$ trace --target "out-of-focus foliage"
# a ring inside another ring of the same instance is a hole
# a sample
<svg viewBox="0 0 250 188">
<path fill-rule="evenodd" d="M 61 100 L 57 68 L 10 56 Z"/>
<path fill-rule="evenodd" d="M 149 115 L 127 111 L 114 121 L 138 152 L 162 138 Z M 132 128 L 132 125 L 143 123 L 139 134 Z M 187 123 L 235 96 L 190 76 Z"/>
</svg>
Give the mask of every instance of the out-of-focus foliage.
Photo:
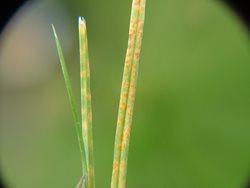
<svg viewBox="0 0 250 188">
<path fill-rule="evenodd" d="M 221 2 L 210 0 L 159 0 L 147 2 L 145 30 L 140 68 L 129 159 L 127 187 L 186 188 L 244 188 L 250 169 L 250 55 L 249 36 L 237 17 Z M 74 187 L 81 175 L 81 165 L 74 125 L 53 38 L 51 23 L 55 24 L 62 43 L 74 88 L 80 105 L 79 91 L 79 63 L 77 37 L 77 15 L 85 16 L 88 25 L 91 77 L 96 178 L 96 187 L 106 188 L 110 187 L 114 140 L 119 97 L 126 46 L 131 2 L 110 0 L 106 1 L 89 0 L 53 1 L 44 0 L 31 3 L 23 7 L 8 25 L 0 38 L 0 160 L 1 174 L 8 188 L 41 188 Z"/>
</svg>

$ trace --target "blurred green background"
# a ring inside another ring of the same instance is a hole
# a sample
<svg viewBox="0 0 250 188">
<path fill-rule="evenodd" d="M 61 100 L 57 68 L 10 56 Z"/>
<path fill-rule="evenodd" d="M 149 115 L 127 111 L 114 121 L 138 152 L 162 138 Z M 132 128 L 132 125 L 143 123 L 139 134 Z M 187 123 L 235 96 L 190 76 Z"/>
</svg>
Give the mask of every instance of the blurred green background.
<svg viewBox="0 0 250 188">
<path fill-rule="evenodd" d="M 147 0 L 146 20 L 137 95 L 130 148 L 127 187 L 162 188 L 245 188 L 250 175 L 250 40 L 246 29 L 236 16 L 222 1 L 208 0 L 161 0 L 153 1 Z M 114 139 L 119 97 L 127 40 L 131 1 L 65 0 L 50 1 L 46 0 L 39 0 L 28 3 L 22 7 L 9 23 L 0 37 L 0 173 L 8 188 L 67 188 L 75 186 L 81 175 L 80 158 L 75 130 L 52 33 L 51 22 L 55 25 L 62 44 L 74 89 L 79 102 L 79 68 L 77 22 L 77 16 L 84 16 L 87 21 L 89 38 L 91 66 L 91 81 L 93 106 L 94 145 L 96 176 L 96 187 L 106 188 L 110 186 Z"/>
</svg>

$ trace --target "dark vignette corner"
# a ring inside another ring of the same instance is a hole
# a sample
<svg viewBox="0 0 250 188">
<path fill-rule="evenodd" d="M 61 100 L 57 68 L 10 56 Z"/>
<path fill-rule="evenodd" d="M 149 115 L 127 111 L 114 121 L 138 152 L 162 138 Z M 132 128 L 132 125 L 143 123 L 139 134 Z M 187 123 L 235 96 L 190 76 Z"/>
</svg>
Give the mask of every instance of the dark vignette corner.
<svg viewBox="0 0 250 188">
<path fill-rule="evenodd" d="M 223 0 L 225 1 L 218 0 L 220 1 L 227 4 L 239 17 L 241 19 L 248 29 L 249 32 L 250 30 L 250 6 L 248 1 L 232 0 Z"/>
<path fill-rule="evenodd" d="M 23 3 L 27 1 L 28 0 L 1 0 L 0 7 L 0 34 L 1 32 L 9 20 L 16 11 L 21 7 Z"/>
</svg>

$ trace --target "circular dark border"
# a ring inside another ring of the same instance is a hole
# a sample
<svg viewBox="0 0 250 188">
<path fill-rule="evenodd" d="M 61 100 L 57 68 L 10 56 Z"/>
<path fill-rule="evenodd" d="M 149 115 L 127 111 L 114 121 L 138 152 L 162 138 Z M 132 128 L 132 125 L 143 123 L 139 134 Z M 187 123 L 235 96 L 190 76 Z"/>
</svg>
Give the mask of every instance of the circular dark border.
<svg viewBox="0 0 250 188">
<path fill-rule="evenodd" d="M 15 13 L 27 0 L 2 0 L 1 3 L 4 6 L 0 6 L 0 33 L 1 33 L 5 26 L 8 22 L 10 19 Z"/>
<path fill-rule="evenodd" d="M 2 0 L 1 4 L 5 6 L 0 6 L 0 34 L 8 22 L 15 13 L 27 0 Z M 248 1 L 230 0 L 223 0 L 225 1 L 217 0 L 223 3 L 226 3 L 242 20 L 245 24 L 248 29 L 249 32 L 250 30 L 250 11 L 249 13 L 250 7 Z M 4 188 L 5 187 L 0 178 L 0 187 Z M 250 188 L 250 179 L 248 184 L 247 188 Z M 29 0 L 31 1 L 33 0 Z"/>
<path fill-rule="evenodd" d="M 249 13 L 250 7 L 248 1 L 231 0 L 225 0 L 221 3 L 226 3 L 240 18 L 247 27 L 248 29 L 249 32 L 250 30 L 250 11 Z"/>
<path fill-rule="evenodd" d="M 3 2 L 1 3 L 5 6 L 0 6 L 0 33 L 8 22 L 9 20 L 14 14 L 27 0 L 2 0 Z M 250 31 L 250 19 L 249 12 L 250 6 L 247 4 L 250 4 L 246 1 L 232 0 L 226 0 L 222 1 L 220 0 L 216 0 L 224 3 L 225 3 L 231 7 L 231 8 L 243 21 L 243 23 L 245 23 L 249 31 Z M 33 0 L 28 0 L 31 1 Z"/>
</svg>

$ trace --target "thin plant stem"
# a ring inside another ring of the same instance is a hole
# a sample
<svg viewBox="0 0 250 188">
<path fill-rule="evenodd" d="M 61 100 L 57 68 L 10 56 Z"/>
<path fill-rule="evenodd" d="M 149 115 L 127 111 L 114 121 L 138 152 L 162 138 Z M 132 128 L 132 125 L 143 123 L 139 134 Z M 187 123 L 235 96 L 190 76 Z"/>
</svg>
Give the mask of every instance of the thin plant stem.
<svg viewBox="0 0 250 188">
<path fill-rule="evenodd" d="M 56 32 L 54 25 L 52 25 L 52 27 L 56 43 L 56 45 L 58 53 L 61 66 L 65 83 L 70 103 L 72 113 L 75 124 L 76 130 L 79 146 L 81 158 L 82 168 L 83 174 L 85 174 L 87 169 L 86 168 L 86 164 L 85 159 L 83 142 L 82 137 L 81 128 L 80 117 L 78 113 L 74 96 L 68 73 L 65 61 L 62 50 L 61 45 Z"/>
<path fill-rule="evenodd" d="M 111 185 L 111 188 L 120 188 L 125 187 L 126 183 L 127 161 L 131 127 L 135 96 L 137 79 L 138 71 L 138 67 L 140 55 L 143 32 L 144 19 L 145 11 L 145 0 L 133 0 L 132 5 L 129 34 L 128 45 L 125 62 L 123 77 L 120 100 L 118 115 L 116 135 L 115 140 L 115 144 L 113 166 Z"/>
<path fill-rule="evenodd" d="M 82 125 L 82 135 L 83 137 L 86 156 L 87 172 L 88 178 L 87 176 L 88 181 L 87 182 L 88 188 L 95 188 L 94 173 L 94 166 L 93 145 L 92 120 L 91 94 L 90 89 L 90 69 L 89 64 L 88 45 L 87 34 L 86 23 L 83 17 L 79 17 L 79 37 L 80 59 L 80 66 L 81 88 L 81 103 Z"/>
<path fill-rule="evenodd" d="M 86 188 L 86 177 L 88 176 L 84 175 L 80 178 L 80 179 L 76 187 L 77 188 Z"/>
</svg>

